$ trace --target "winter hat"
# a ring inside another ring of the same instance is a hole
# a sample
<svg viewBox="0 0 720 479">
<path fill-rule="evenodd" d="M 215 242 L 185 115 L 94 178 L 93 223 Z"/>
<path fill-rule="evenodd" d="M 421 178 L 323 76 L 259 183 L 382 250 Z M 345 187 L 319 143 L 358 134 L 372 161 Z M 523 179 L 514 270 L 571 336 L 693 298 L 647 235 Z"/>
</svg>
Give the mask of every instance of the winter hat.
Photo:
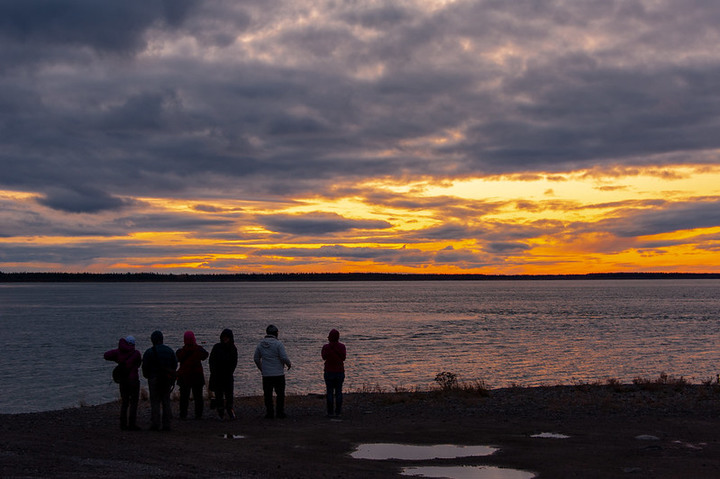
<svg viewBox="0 0 720 479">
<path fill-rule="evenodd" d="M 277 327 L 271 324 L 266 329 L 266 334 L 269 335 L 277 337 L 279 332 Z"/>
<path fill-rule="evenodd" d="M 231 343 L 234 342 L 234 337 L 233 333 L 231 329 L 224 329 L 221 334 L 220 337 L 221 341 L 224 338 L 228 337 Z"/>
<path fill-rule="evenodd" d="M 134 346 L 136 345 L 136 341 L 134 337 L 135 336 L 130 335 L 125 338 L 125 339 L 127 343 Z"/>
<path fill-rule="evenodd" d="M 156 345 L 163 344 L 164 337 L 162 332 L 158 330 L 155 330 L 151 335 L 151 341 L 153 345 Z"/>
<path fill-rule="evenodd" d="M 184 334 L 184 344 L 187 345 L 195 345 L 196 343 L 196 339 L 194 333 L 191 331 L 186 331 Z"/>
<path fill-rule="evenodd" d="M 328 339 L 328 340 L 332 342 L 336 342 L 339 341 L 339 335 L 340 337 L 339 331 L 335 330 L 337 329 L 333 329 L 329 332 Z"/>
</svg>

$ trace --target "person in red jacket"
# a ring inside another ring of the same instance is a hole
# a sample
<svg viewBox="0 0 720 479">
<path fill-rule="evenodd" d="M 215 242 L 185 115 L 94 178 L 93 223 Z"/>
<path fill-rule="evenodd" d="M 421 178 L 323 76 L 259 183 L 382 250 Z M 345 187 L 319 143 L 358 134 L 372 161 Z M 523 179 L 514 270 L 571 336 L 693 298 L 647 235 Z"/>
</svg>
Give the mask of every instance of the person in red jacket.
<svg viewBox="0 0 720 479">
<path fill-rule="evenodd" d="M 178 371 L 178 385 L 180 390 L 179 419 L 186 419 L 188 414 L 189 398 L 192 390 L 196 419 L 201 419 L 203 412 L 204 401 L 203 398 L 203 389 L 205 384 L 205 380 L 202 362 L 208 358 L 209 354 L 205 349 L 197 344 L 195 336 L 191 330 L 184 333 L 184 346 L 176 351 L 176 355 L 180 365 Z"/>
<path fill-rule="evenodd" d="M 344 344 L 339 341 L 339 333 L 336 329 L 332 329 L 329 334 L 328 338 L 329 342 L 322 347 L 321 356 L 325 362 L 324 369 L 324 378 L 327 390 L 326 398 L 327 404 L 327 412 L 328 416 L 339 416 L 342 411 L 342 404 L 343 400 L 342 387 L 345 377 L 344 362 L 346 358 L 346 348 Z"/>
<path fill-rule="evenodd" d="M 121 369 L 119 387 L 121 399 L 121 403 L 120 426 L 122 430 L 137 430 L 141 429 L 136 425 L 137 410 L 139 397 L 140 386 L 138 370 L 142 362 L 142 358 L 140 352 L 135 349 L 135 339 L 132 335 L 125 338 L 121 338 L 118 343 L 118 348 L 110 350 L 104 353 L 104 360 L 117 362 Z"/>
</svg>

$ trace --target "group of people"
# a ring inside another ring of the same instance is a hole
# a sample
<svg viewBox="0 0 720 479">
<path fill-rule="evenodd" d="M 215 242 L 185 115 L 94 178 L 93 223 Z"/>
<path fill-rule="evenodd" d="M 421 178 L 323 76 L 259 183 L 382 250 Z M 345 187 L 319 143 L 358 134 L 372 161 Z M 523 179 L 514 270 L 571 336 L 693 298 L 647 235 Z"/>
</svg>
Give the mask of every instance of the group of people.
<svg viewBox="0 0 720 479">
<path fill-rule="evenodd" d="M 119 339 L 118 348 L 107 351 L 103 358 L 117 363 L 115 378 L 119 385 L 121 400 L 120 427 L 124 430 L 139 430 L 136 420 L 140 391 L 140 367 L 148 385 L 151 408 L 151 430 L 170 430 L 172 415 L 170 396 L 176 381 L 180 391 L 179 418 L 186 419 L 188 414 L 190 394 L 193 398 L 195 419 L 201 419 L 204 409 L 203 390 L 206 383 L 202 362 L 209 358 L 210 377 L 208 387 L 214 394 L 213 406 L 222 420 L 226 414 L 231 421 L 237 417 L 233 408 L 234 382 L 234 372 L 237 366 L 238 354 L 232 330 L 224 329 L 220 335 L 220 340 L 209 353 L 198 344 L 193 331 L 185 331 L 183 338 L 184 346 L 176 351 L 165 345 L 162 331 L 154 331 L 150 337 L 152 344 L 142 355 L 136 349 L 136 340 L 132 335 Z M 256 347 L 253 359 L 262 376 L 263 395 L 267 418 L 285 418 L 285 368 L 290 369 L 292 365 L 283 343 L 278 338 L 279 331 L 275 325 L 269 325 L 266 329 L 266 334 Z M 328 343 L 322 347 L 321 356 L 325 363 L 324 370 L 328 417 L 342 414 L 342 386 L 345 378 L 344 363 L 346 356 L 346 346 L 339 341 L 339 332 L 335 328 L 328 334 Z"/>
</svg>

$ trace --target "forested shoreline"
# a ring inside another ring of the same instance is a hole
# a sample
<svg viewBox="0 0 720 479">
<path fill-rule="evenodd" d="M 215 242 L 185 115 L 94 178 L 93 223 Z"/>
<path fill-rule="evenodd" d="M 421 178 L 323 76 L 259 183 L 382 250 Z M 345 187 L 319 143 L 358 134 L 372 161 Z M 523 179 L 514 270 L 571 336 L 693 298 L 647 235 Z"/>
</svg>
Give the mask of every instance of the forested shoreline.
<svg viewBox="0 0 720 479">
<path fill-rule="evenodd" d="M 410 274 L 388 273 L 278 273 L 198 274 L 132 273 L 73 273 L 51 272 L 0 272 L 0 283 L 35 282 L 271 282 L 294 281 L 502 281 L 525 280 L 603 280 L 672 279 L 720 279 L 720 273 L 665 273 L 647 272 L 568 274 L 518 275 L 458 274 Z"/>
</svg>

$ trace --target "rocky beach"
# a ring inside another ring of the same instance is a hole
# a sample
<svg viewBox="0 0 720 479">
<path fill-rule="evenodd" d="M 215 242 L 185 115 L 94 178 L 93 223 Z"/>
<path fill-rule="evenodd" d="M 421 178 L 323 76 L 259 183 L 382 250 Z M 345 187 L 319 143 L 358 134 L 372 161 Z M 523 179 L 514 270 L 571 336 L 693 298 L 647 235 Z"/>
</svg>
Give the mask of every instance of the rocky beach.
<svg viewBox="0 0 720 479">
<path fill-rule="evenodd" d="M 119 402 L 54 411 L 0 416 L 0 476 L 8 478 L 51 477 L 97 478 L 156 477 L 315 478 L 370 478 L 399 477 L 405 468 L 417 466 L 490 466 L 533 473 L 537 478 L 720 478 L 720 391 L 716 384 L 693 385 L 682 382 L 658 381 L 626 385 L 614 383 L 503 389 L 462 388 L 417 392 L 357 392 L 346 394 L 344 414 L 338 418 L 325 417 L 323 395 L 288 396 L 286 419 L 265 420 L 262 397 L 237 397 L 236 402 L 237 421 L 222 421 L 206 407 L 203 419 L 174 420 L 171 432 L 149 432 L 149 402 L 141 400 L 138 421 L 142 431 L 120 431 L 118 418 Z M 486 445 L 499 450 L 488 456 L 417 460 L 391 459 L 387 460 L 355 459 L 351 454 L 359 445 L 379 443 L 422 445 Z"/>
</svg>

